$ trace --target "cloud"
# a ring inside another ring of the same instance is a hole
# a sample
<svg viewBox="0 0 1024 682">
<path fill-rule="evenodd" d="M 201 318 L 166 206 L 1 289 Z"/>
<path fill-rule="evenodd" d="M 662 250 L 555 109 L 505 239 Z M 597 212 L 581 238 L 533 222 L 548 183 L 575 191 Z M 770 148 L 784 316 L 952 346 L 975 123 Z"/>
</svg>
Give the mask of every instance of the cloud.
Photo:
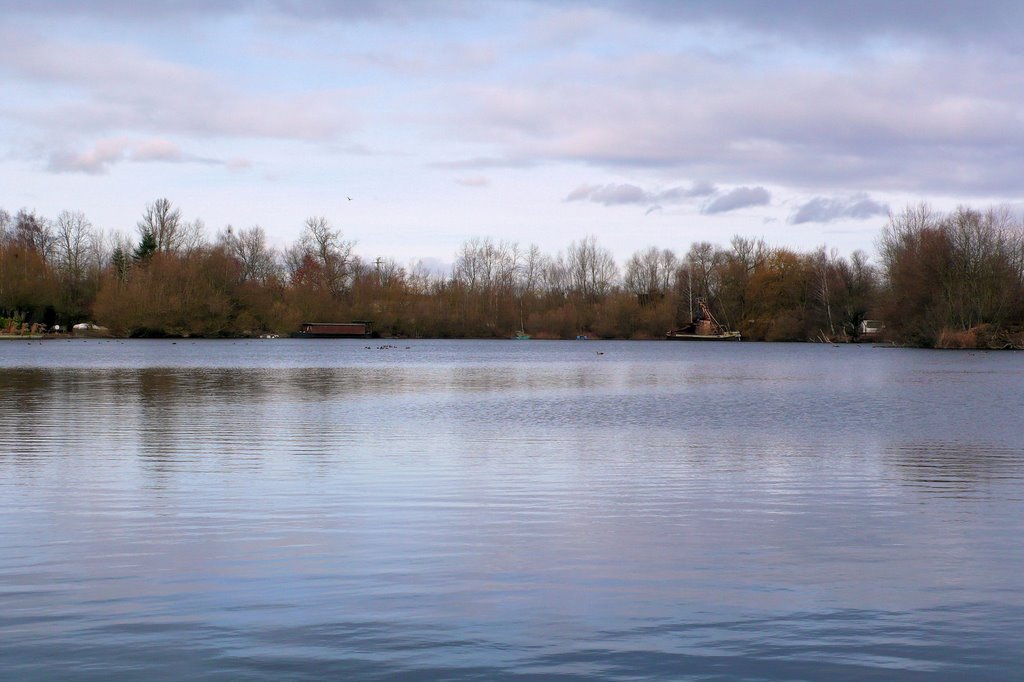
<svg viewBox="0 0 1024 682">
<path fill-rule="evenodd" d="M 469 177 L 465 177 L 456 179 L 456 183 L 468 187 L 479 188 L 488 186 L 490 183 L 489 179 L 483 176 L 473 176 Z"/>
<path fill-rule="evenodd" d="M 990 60 L 950 55 L 905 61 L 852 61 L 841 73 L 805 67 L 777 67 L 759 74 L 745 68 L 708 64 L 708 71 L 721 80 L 708 83 L 702 75 L 677 76 L 677 84 L 634 85 L 643 74 L 623 75 L 621 84 L 586 83 L 590 74 L 565 73 L 561 80 L 585 85 L 556 87 L 538 83 L 513 94 L 477 89 L 470 99 L 476 103 L 473 122 L 465 128 L 479 130 L 478 136 L 497 144 L 505 155 L 616 168 L 673 170 L 693 176 L 714 177 L 733 184 L 767 182 L 805 187 L 851 187 L 882 191 L 933 191 L 956 192 L 1013 188 L 1012 178 L 1024 173 L 1024 127 L 1019 124 L 1018 103 L 1024 100 L 1024 81 L 1000 79 L 994 74 L 1024 70 L 1024 60 Z M 505 102 L 515 100 L 518 114 L 510 116 Z M 679 94 L 701 90 L 699 101 Z M 679 73 L 686 74 L 686 60 L 680 60 Z"/>
<path fill-rule="evenodd" d="M 41 151 L 25 151 L 55 170 L 102 174 L 116 162 L 175 159 L 170 148 L 123 152 L 92 142 L 120 137 L 174 139 L 187 148 L 204 149 L 206 140 L 307 142 L 301 153 L 329 150 L 388 160 L 349 139 L 358 126 L 361 139 L 403 148 L 421 166 L 452 171 L 453 183 L 487 175 L 491 169 L 553 168 L 598 169 L 609 177 L 713 178 L 727 187 L 770 187 L 780 196 L 791 188 L 808 196 L 898 193 L 1014 197 L 1024 168 L 1023 82 L 1024 60 L 1016 35 L 1024 3 L 996 0 L 978 4 L 948 0 L 829 2 L 736 0 L 726 3 L 603 0 L 559 3 L 387 2 L 339 3 L 326 0 L 39 0 L 33 3 L 0 0 L 0 42 L 6 47 L 0 63 L 0 128 L 7 147 L 47 140 Z M 565 200 L 647 209 L 707 196 L 707 211 L 729 203 L 709 185 L 662 189 L 637 182 L 577 186 Z M 276 148 L 259 150 L 269 164 Z"/>
<path fill-rule="evenodd" d="M 46 170 L 56 173 L 83 173 L 93 175 L 100 175 L 108 173 L 112 165 L 126 161 L 138 162 L 197 163 L 211 165 L 226 165 L 231 169 L 234 162 L 225 163 L 219 160 L 184 153 L 176 144 L 164 139 L 152 139 L 134 140 L 124 137 L 100 139 L 90 150 L 79 152 L 63 150 L 51 153 Z"/>
<path fill-rule="evenodd" d="M 888 0 L 809 2 L 802 0 L 732 0 L 728 2 L 668 2 L 664 0 L 593 0 L 586 2 L 566 2 L 547 22 L 559 26 L 558 19 L 567 15 L 572 19 L 557 36 L 561 38 L 578 27 L 582 16 L 605 12 L 620 26 L 624 21 L 656 23 L 661 31 L 667 26 L 720 27 L 728 31 L 740 30 L 761 35 L 830 44 L 837 40 L 848 41 L 876 40 L 880 37 L 899 37 L 938 41 L 1004 41 L 1012 46 L 1019 26 L 1024 22 L 1024 7 L 1016 0 L 987 0 L 981 3 L 961 0 L 907 0 L 896 4 Z M 395 2 L 391 0 L 363 0 L 354 3 L 325 0 L 149 0 L 143 3 L 133 0 L 0 0 L 0 14 L 7 16 L 43 16 L 49 21 L 64 17 L 87 17 L 98 21 L 124 23 L 199 22 L 226 16 L 282 18 L 295 23 L 352 22 L 405 25 L 415 22 L 444 21 L 479 18 L 487 4 L 465 0 L 419 0 L 415 2 Z"/>
<path fill-rule="evenodd" d="M 759 187 L 738 187 L 709 201 L 700 211 L 704 214 L 717 214 L 754 206 L 766 205 L 770 202 L 771 196 L 770 192 L 764 188 Z"/>
<path fill-rule="evenodd" d="M 225 166 L 229 171 L 236 172 L 242 172 L 251 169 L 253 165 L 252 161 L 244 158 L 237 157 L 235 158 L 229 159 L 225 162 Z"/>
<path fill-rule="evenodd" d="M 131 160 L 144 162 L 149 161 L 180 162 L 185 160 L 185 156 L 179 147 L 170 141 L 161 139 L 151 139 L 142 141 L 134 144 L 131 150 L 130 155 Z"/>
<path fill-rule="evenodd" d="M 12 31 L 0 31 L 0 39 L 7 47 L 1 70 L 16 82 L 25 82 L 50 93 L 45 102 L 26 103 L 16 114 L 23 124 L 40 126 L 49 132 L 67 134 L 70 121 L 74 132 L 108 133 L 125 131 L 161 134 L 171 133 L 240 138 L 269 138 L 314 141 L 331 140 L 350 125 L 351 116 L 340 91 L 311 91 L 282 94 L 249 93 L 210 71 L 162 59 L 134 46 L 49 39 L 41 36 Z"/>
<path fill-rule="evenodd" d="M 826 223 L 845 218 L 862 219 L 888 214 L 890 206 L 872 200 L 865 194 L 858 194 L 848 198 L 832 198 L 819 196 L 811 199 L 797 208 L 788 219 L 789 224 L 799 224 L 811 222 Z"/>
<path fill-rule="evenodd" d="M 1015 192 L 1014 178 L 1024 173 L 1024 132 L 1019 113 L 1024 96 L 1024 80 L 1003 75 L 1024 71 L 1024 52 L 987 46 L 969 49 L 956 43 L 938 49 L 915 42 L 863 50 L 847 46 L 779 45 L 767 40 L 755 50 L 745 49 L 751 38 L 733 43 L 721 36 L 717 45 L 660 54 L 638 49 L 611 60 L 596 50 L 573 55 L 547 54 L 529 74 L 497 84 L 481 80 L 461 88 L 458 108 L 445 117 L 459 128 L 452 134 L 485 144 L 498 156 L 626 170 L 672 171 L 690 177 L 709 177 L 734 185 L 768 184 L 785 187 L 949 194 Z"/>
<path fill-rule="evenodd" d="M 504 168 L 523 168 L 535 165 L 534 161 L 523 159 L 492 157 L 482 156 L 448 161 L 440 161 L 427 164 L 431 167 L 447 170 L 470 170 Z"/>
<path fill-rule="evenodd" d="M 580 185 L 566 196 L 565 201 L 589 201 L 607 206 L 632 204 L 643 205 L 674 202 L 679 202 L 690 198 L 706 196 L 715 193 L 715 187 L 709 182 L 696 182 L 690 188 L 674 187 L 662 190 L 645 190 L 638 186 L 626 183 L 597 185 L 589 184 Z"/>
<path fill-rule="evenodd" d="M 388 155 L 395 155 L 395 152 L 387 152 L 375 149 L 360 143 L 353 143 L 342 146 L 337 150 L 341 153 L 354 156 L 369 157 Z"/>
<path fill-rule="evenodd" d="M 570 192 L 566 197 L 566 201 L 576 201 L 587 200 L 606 205 L 633 204 L 647 203 L 649 201 L 647 192 L 634 185 L 626 184 L 610 184 L 606 185 L 581 185 Z"/>
<path fill-rule="evenodd" d="M 102 140 L 96 144 L 92 150 L 77 153 L 67 151 L 55 152 L 51 154 L 48 166 L 49 171 L 58 173 L 71 172 L 79 172 L 94 175 L 98 175 L 107 173 L 111 164 L 122 161 L 125 156 L 127 141 L 122 139 L 115 140 Z"/>
<path fill-rule="evenodd" d="M 411 3 L 394 2 L 390 0 L 362 0 L 358 2 L 337 2 L 326 0 L 152 0 L 141 3 L 136 0 L 38 0 L 28 3 L 17 0 L 0 0 L 0 12 L 9 15 L 41 15 L 50 18 L 61 15 L 83 16 L 105 21 L 128 22 L 176 21 L 181 22 L 200 21 L 221 16 L 245 15 L 286 17 L 291 20 L 304 22 L 341 21 L 390 22 L 401 23 L 471 14 L 474 4 L 461 0 L 421 0 Z"/>
<path fill-rule="evenodd" d="M 469 0 L 418 0 L 414 2 L 396 2 L 392 0 L 362 0 L 358 2 L 338 2 L 334 0 L 308 0 L 302 3 L 291 0 L 249 0 L 250 7 L 260 8 L 267 6 L 272 12 L 302 21 L 355 21 L 396 23 L 402 25 L 413 22 L 473 16 L 477 10 L 476 3 Z"/>
<path fill-rule="evenodd" d="M 810 41 L 828 46 L 838 40 L 845 42 L 877 41 L 881 38 L 904 38 L 944 43 L 974 41 L 990 44 L 994 40 L 1013 46 L 1020 40 L 1018 28 L 1024 21 L 1024 7 L 1018 0 L 988 0 L 982 3 L 959 0 L 912 0 L 896 3 L 885 0 L 810 2 L 799 0 L 777 0 L 771 3 L 760 0 L 732 0 L 728 2 L 666 2 L 662 0 L 615 0 L 608 5 L 617 13 L 657 22 L 663 28 L 666 23 L 704 26 L 711 25 L 789 40 Z"/>
<path fill-rule="evenodd" d="M 700 197 L 713 195 L 717 192 L 717 188 L 711 183 L 707 181 L 697 181 L 687 190 L 685 196 L 688 197 Z"/>
</svg>

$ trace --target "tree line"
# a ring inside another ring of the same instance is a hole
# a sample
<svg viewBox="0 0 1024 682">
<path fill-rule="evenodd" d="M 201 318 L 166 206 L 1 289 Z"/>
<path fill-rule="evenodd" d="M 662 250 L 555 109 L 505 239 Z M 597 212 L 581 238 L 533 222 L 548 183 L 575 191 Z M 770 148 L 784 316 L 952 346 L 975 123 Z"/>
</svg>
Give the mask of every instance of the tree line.
<svg viewBox="0 0 1024 682">
<path fill-rule="evenodd" d="M 1004 208 L 979 210 L 963 206 L 945 214 L 921 203 L 890 216 L 878 239 L 879 263 L 873 264 L 863 250 L 846 257 L 824 247 L 803 252 L 769 245 L 762 239 L 734 236 L 727 246 L 696 241 L 684 253 L 652 246 L 633 253 L 621 266 L 593 235 L 576 240 L 554 255 L 538 248 L 479 236 L 460 245 L 449 273 L 430 272 L 420 264 L 404 268 L 391 258 L 368 260 L 324 217 L 308 217 L 297 241 L 281 250 L 270 245 L 263 227 L 225 228 L 210 238 L 201 220 L 188 221 L 168 199 L 160 198 L 145 206 L 133 234 L 98 231 L 81 211 L 63 211 L 51 220 L 25 208 L 13 214 L 0 209 L 0 328 L 29 324 L 70 326 L 83 320 L 101 325 L 117 336 L 249 336 L 296 331 L 302 321 L 370 320 L 382 336 L 505 338 L 522 330 L 536 338 L 661 338 L 667 330 L 689 323 L 696 300 L 704 299 L 725 326 L 754 341 L 857 340 L 862 320 L 883 319 L 889 341 L 922 346 L 953 347 L 1021 346 L 1024 323 L 1024 225 Z"/>
</svg>

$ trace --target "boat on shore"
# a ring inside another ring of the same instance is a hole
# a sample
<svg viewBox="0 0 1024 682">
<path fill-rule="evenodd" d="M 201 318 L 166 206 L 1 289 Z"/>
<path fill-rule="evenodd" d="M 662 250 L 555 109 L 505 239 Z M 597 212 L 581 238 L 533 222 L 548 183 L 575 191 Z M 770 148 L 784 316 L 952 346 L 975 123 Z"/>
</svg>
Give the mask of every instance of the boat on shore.
<svg viewBox="0 0 1024 682">
<path fill-rule="evenodd" d="M 368 338 L 372 336 L 371 323 L 363 321 L 341 323 L 309 322 L 302 323 L 300 331 L 290 334 L 291 338 Z"/>
<path fill-rule="evenodd" d="M 718 322 L 703 299 L 697 299 L 698 311 L 689 324 L 681 328 L 670 330 L 666 333 L 666 338 L 670 340 L 693 341 L 741 341 L 741 335 L 739 331 L 728 330 Z"/>
</svg>

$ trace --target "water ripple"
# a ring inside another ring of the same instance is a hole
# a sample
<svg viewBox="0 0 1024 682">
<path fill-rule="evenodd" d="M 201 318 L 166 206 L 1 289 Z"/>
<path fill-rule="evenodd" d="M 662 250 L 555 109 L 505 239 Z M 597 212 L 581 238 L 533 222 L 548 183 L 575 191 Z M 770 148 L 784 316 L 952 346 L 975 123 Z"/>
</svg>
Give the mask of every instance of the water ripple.
<svg viewBox="0 0 1024 682">
<path fill-rule="evenodd" d="M 1019 361 L 1014 354 L 968 355 L 801 346 L 593 343 L 413 342 L 393 352 L 368 350 L 360 343 L 188 342 L 14 345 L 0 357 L 0 500 L 0 676 L 11 679 L 708 679 L 1012 679 L 1024 665 L 1017 635 L 1024 626 L 1024 526 L 1024 444 L 1016 419 L 1024 410 Z"/>
</svg>

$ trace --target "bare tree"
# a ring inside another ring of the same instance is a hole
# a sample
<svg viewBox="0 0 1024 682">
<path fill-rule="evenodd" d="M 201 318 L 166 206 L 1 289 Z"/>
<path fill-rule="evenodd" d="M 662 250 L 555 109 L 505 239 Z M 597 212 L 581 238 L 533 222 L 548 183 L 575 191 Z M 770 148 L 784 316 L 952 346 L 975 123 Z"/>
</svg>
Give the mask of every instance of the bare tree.
<svg viewBox="0 0 1024 682">
<path fill-rule="evenodd" d="M 147 205 L 142 217 L 137 224 L 140 235 L 151 234 L 156 243 L 156 250 L 162 252 L 173 252 L 179 248 L 182 237 L 180 230 L 182 223 L 180 210 L 173 207 L 170 201 L 165 198 L 160 198 Z"/>
<path fill-rule="evenodd" d="M 306 271 L 309 264 L 315 265 L 317 271 L 314 283 L 335 295 L 339 295 L 347 290 L 351 284 L 356 259 L 352 253 L 355 243 L 343 239 L 340 231 L 332 229 L 330 222 L 325 217 L 310 217 L 305 221 L 304 230 L 296 246 L 285 253 L 286 266 L 293 279 Z"/>
<path fill-rule="evenodd" d="M 753 239 L 735 235 L 730 243 L 731 248 L 730 257 L 742 266 L 748 274 L 752 272 L 764 263 L 770 251 L 763 238 Z"/>
<path fill-rule="evenodd" d="M 1015 251 L 1011 234 L 1013 221 L 1006 207 L 992 208 L 984 212 L 964 207 L 959 207 L 942 222 L 952 248 L 953 257 L 949 263 L 947 280 L 949 304 L 955 323 L 965 330 L 984 322 L 1000 324 L 1011 303 L 1010 298 L 1015 288 L 1012 281 L 1018 279 L 1014 263 Z"/>
<path fill-rule="evenodd" d="M 207 238 L 205 224 L 201 219 L 197 218 L 191 221 L 186 221 L 181 224 L 178 232 L 176 250 L 181 254 L 185 256 L 192 255 L 204 249 L 207 245 Z"/>
<path fill-rule="evenodd" d="M 720 252 L 716 246 L 708 241 L 693 243 L 686 257 L 690 272 L 690 285 L 694 297 L 700 297 L 710 300 L 716 299 L 719 292 L 720 279 L 717 265 L 721 259 Z"/>
<path fill-rule="evenodd" d="M 923 231 L 937 229 L 941 218 L 928 204 L 922 202 L 915 206 L 908 206 L 898 214 L 890 213 L 886 225 L 878 242 L 877 247 L 886 274 L 891 276 L 905 253 L 909 251 L 916 251 L 919 238 Z"/>
<path fill-rule="evenodd" d="M 398 264 L 394 258 L 388 257 L 389 258 L 378 257 L 373 263 L 373 271 L 379 285 L 383 288 L 387 288 L 404 282 L 406 278 L 406 273 L 404 268 Z"/>
<path fill-rule="evenodd" d="M 546 258 L 536 244 L 531 244 L 523 255 L 517 270 L 517 286 L 521 295 L 532 296 L 541 285 Z"/>
<path fill-rule="evenodd" d="M 240 280 L 244 282 L 266 283 L 277 274 L 278 267 L 274 250 L 267 246 L 265 230 L 259 224 L 236 231 L 229 225 L 219 238 L 219 242 L 240 265 Z"/>
<path fill-rule="evenodd" d="M 870 289 L 874 287 L 877 274 L 875 268 L 871 265 L 867 253 L 859 249 L 851 253 L 850 266 L 852 276 L 851 281 L 859 293 L 870 294 Z"/>
<path fill-rule="evenodd" d="M 547 259 L 546 258 L 542 272 L 542 280 L 545 291 L 563 298 L 569 295 L 571 288 L 571 282 L 568 266 L 563 255 L 560 252 L 556 257 Z"/>
<path fill-rule="evenodd" d="M 1020 259 L 1024 246 L 1021 228 L 1004 207 L 983 211 L 960 206 L 953 213 L 944 216 L 934 213 L 925 203 L 891 216 L 878 245 L 889 288 L 892 293 L 888 313 L 896 334 L 925 343 L 936 342 L 944 329 L 970 330 L 983 325 L 1001 327 L 1019 314 L 1024 286 Z"/>
<path fill-rule="evenodd" d="M 516 273 L 520 256 L 517 244 L 485 238 L 474 238 L 464 242 L 457 254 L 453 268 L 452 281 L 459 284 L 468 295 L 464 300 L 464 315 L 470 324 L 484 325 L 488 329 L 493 330 L 508 322 L 516 291 Z M 520 297 L 519 306 L 520 318 L 522 311 L 522 302 Z"/>
<path fill-rule="evenodd" d="M 842 285 L 845 294 L 842 298 L 842 306 L 845 330 L 849 333 L 854 333 L 859 323 L 867 317 L 870 308 L 875 304 L 878 285 L 876 268 L 870 264 L 867 254 L 862 250 L 855 250 L 848 260 L 839 260 L 837 264 Z"/>
<path fill-rule="evenodd" d="M 669 249 L 660 250 L 656 247 L 652 246 L 643 251 L 635 252 L 627 262 L 624 279 L 626 288 L 635 295 L 644 297 L 661 296 L 674 289 L 677 264 L 676 254 Z"/>
<path fill-rule="evenodd" d="M 481 253 L 480 239 L 473 239 L 462 243 L 457 254 L 453 267 L 452 276 L 453 280 L 462 284 L 466 289 L 473 291 L 482 285 L 485 276 L 484 271 L 485 267 Z"/>
<path fill-rule="evenodd" d="M 47 262 L 52 260 L 55 244 L 55 237 L 49 221 L 45 218 L 25 209 L 21 209 L 15 216 L 12 232 L 12 241 L 21 247 L 36 252 Z"/>
<path fill-rule="evenodd" d="M 406 278 L 408 290 L 423 295 L 427 295 L 435 286 L 439 281 L 443 281 L 447 279 L 447 274 L 439 274 L 431 269 L 421 258 L 413 263 L 410 264 Z"/>
<path fill-rule="evenodd" d="M 741 322 L 750 318 L 754 313 L 753 309 L 758 297 L 751 287 L 751 282 L 758 270 L 763 270 L 770 253 L 763 239 L 752 239 L 737 235 L 732 238 L 729 250 L 717 250 L 713 256 L 713 267 L 716 275 L 713 296 L 716 300 L 717 313 L 725 320 L 734 320 Z M 709 286 L 709 292 L 703 295 L 713 298 Z M 702 282 L 707 284 L 707 280 L 702 277 Z"/>
<path fill-rule="evenodd" d="M 607 294 L 616 282 L 618 271 L 611 252 L 598 244 L 595 236 L 592 235 L 570 245 L 567 256 L 568 273 L 573 291 L 586 300 L 595 301 Z"/>
<path fill-rule="evenodd" d="M 73 283 L 81 280 L 86 269 L 88 256 L 93 246 L 94 237 L 91 223 L 82 212 L 65 210 L 58 215 L 55 224 L 56 253 L 58 266 L 64 276 Z"/>
<path fill-rule="evenodd" d="M 496 242 L 488 238 L 474 238 L 463 243 L 457 255 L 453 270 L 453 278 L 460 282 L 470 290 L 489 292 L 503 292 L 511 290 L 515 282 L 515 276 L 519 259 L 519 250 L 516 244 L 502 241 Z"/>
</svg>

